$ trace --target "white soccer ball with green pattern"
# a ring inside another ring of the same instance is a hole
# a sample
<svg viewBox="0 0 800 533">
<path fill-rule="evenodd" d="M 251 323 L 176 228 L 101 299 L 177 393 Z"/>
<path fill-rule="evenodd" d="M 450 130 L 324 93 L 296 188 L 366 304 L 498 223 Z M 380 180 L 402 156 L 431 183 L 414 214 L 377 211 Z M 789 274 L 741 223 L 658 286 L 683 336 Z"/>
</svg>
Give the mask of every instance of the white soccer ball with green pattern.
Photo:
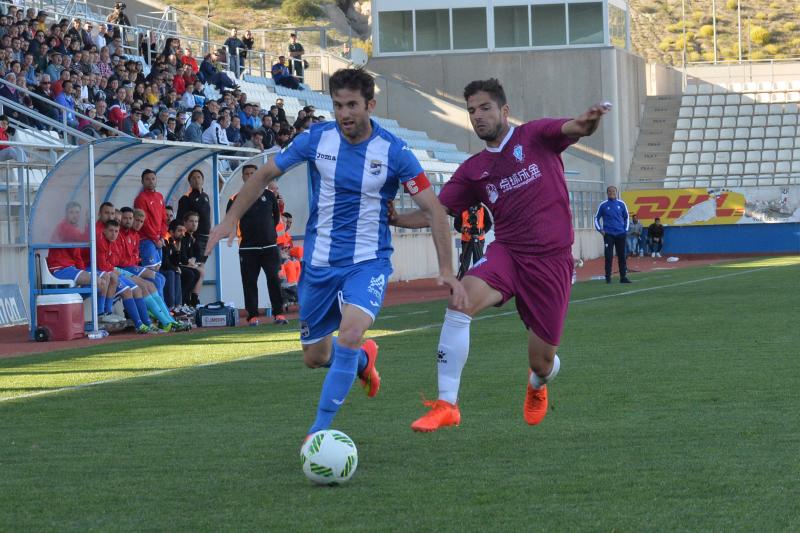
<svg viewBox="0 0 800 533">
<path fill-rule="evenodd" d="M 357 449 L 352 439 L 342 432 L 337 430 L 323 430 L 315 433 L 304 443 L 301 449 L 301 462 L 304 474 L 313 482 L 322 485 L 337 485 L 348 481 L 356 471 L 358 460 Z"/>
</svg>

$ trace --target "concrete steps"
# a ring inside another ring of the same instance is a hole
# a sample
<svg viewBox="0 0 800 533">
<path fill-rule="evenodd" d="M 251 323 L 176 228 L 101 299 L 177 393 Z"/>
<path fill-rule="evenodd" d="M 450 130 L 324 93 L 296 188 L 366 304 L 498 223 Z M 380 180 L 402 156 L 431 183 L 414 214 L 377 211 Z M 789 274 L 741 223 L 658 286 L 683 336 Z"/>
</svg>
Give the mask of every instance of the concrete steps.
<svg viewBox="0 0 800 533">
<path fill-rule="evenodd" d="M 680 96 L 649 96 L 646 101 L 645 108 L 637 141 L 628 177 L 628 182 L 661 181 L 665 178 L 670 151 L 679 112 L 681 100 Z"/>
</svg>

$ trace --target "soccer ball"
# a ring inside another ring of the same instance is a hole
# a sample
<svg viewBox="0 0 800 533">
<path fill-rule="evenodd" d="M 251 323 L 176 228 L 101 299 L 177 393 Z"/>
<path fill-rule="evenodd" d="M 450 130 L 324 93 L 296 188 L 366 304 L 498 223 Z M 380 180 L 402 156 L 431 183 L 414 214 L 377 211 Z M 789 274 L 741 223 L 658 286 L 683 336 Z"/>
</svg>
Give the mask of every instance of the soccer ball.
<svg viewBox="0 0 800 533">
<path fill-rule="evenodd" d="M 342 432 L 335 430 L 323 430 L 315 433 L 303 444 L 300 454 L 303 472 L 312 482 L 322 485 L 336 485 L 344 483 L 352 477 L 356 470 L 358 462 L 357 448 L 351 438 Z"/>
</svg>

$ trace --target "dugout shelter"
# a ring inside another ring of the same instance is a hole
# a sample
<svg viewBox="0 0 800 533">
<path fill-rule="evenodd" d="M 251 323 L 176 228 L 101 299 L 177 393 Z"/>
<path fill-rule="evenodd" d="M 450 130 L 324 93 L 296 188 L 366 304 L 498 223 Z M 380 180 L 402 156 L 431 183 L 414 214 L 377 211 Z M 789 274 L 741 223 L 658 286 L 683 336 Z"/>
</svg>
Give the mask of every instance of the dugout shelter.
<svg viewBox="0 0 800 533">
<path fill-rule="evenodd" d="M 180 143 L 122 137 L 98 140 L 80 147 L 63 157 L 43 180 L 30 212 L 28 232 L 28 268 L 31 317 L 31 337 L 36 329 L 36 299 L 38 295 L 78 293 L 91 298 L 93 330 L 98 330 L 95 280 L 92 286 L 80 288 L 52 277 L 47 269 L 46 261 L 47 251 L 56 248 L 86 248 L 90 250 L 91 264 L 96 265 L 95 231 L 86 231 L 86 238 L 73 242 L 59 242 L 54 233 L 55 228 L 65 217 L 67 205 L 73 202 L 81 207 L 79 228 L 94 228 L 99 205 L 107 200 L 117 207 L 132 206 L 135 198 L 141 190 L 141 172 L 146 169 L 153 169 L 158 176 L 157 190 L 163 194 L 166 205 L 177 206 L 178 199 L 188 188 L 186 178 L 191 170 L 198 168 L 205 174 L 205 189 L 212 201 L 212 224 L 220 221 L 220 203 L 219 156 L 224 152 L 242 152 L 236 155 L 252 155 L 255 151 L 211 145 Z M 218 252 L 208 257 L 205 283 L 213 286 L 216 299 L 220 299 L 221 266 Z"/>
</svg>

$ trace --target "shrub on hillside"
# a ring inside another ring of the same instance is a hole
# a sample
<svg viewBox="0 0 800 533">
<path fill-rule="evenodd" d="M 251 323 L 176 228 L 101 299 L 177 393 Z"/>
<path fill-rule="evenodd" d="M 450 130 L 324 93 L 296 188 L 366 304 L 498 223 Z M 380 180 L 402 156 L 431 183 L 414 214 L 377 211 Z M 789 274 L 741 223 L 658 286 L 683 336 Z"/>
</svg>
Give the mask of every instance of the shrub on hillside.
<svg viewBox="0 0 800 533">
<path fill-rule="evenodd" d="M 798 23 L 790 21 L 783 24 L 782 28 L 784 32 L 788 33 L 796 31 L 798 27 Z"/>
<path fill-rule="evenodd" d="M 750 31 L 750 37 L 752 42 L 756 44 L 763 45 L 768 44 L 771 40 L 772 37 L 770 32 L 766 29 L 762 27 L 758 26 L 753 26 Z"/>
<path fill-rule="evenodd" d="M 756 50 L 751 53 L 749 59 L 754 60 L 766 59 L 766 55 L 763 51 L 759 50 Z"/>
<path fill-rule="evenodd" d="M 696 51 L 693 51 L 688 54 L 688 59 L 686 59 L 690 62 L 697 62 L 701 61 L 702 57 L 700 53 Z"/>
<path fill-rule="evenodd" d="M 699 34 L 704 37 L 712 37 L 714 33 L 714 27 L 711 25 L 704 25 L 699 29 Z"/>
<path fill-rule="evenodd" d="M 780 49 L 778 45 L 774 44 L 769 44 L 764 47 L 764 51 L 768 54 L 772 56 L 773 56 L 777 55 L 780 51 Z"/>
<path fill-rule="evenodd" d="M 281 8 L 281 12 L 286 16 L 293 19 L 299 20 L 316 18 L 322 15 L 323 11 L 320 6 L 318 0 L 285 0 Z"/>
<path fill-rule="evenodd" d="M 676 23 L 667 25 L 667 27 L 666 28 L 668 32 L 673 33 L 682 33 L 683 31 L 683 24 L 682 22 L 678 22 Z"/>
<path fill-rule="evenodd" d="M 767 20 L 768 17 L 766 13 L 762 12 L 758 12 L 755 14 L 755 18 L 759 20 Z"/>
<path fill-rule="evenodd" d="M 740 0 L 727 0 L 726 5 L 726 7 L 730 10 L 734 10 L 738 9 L 738 1 Z"/>
</svg>

